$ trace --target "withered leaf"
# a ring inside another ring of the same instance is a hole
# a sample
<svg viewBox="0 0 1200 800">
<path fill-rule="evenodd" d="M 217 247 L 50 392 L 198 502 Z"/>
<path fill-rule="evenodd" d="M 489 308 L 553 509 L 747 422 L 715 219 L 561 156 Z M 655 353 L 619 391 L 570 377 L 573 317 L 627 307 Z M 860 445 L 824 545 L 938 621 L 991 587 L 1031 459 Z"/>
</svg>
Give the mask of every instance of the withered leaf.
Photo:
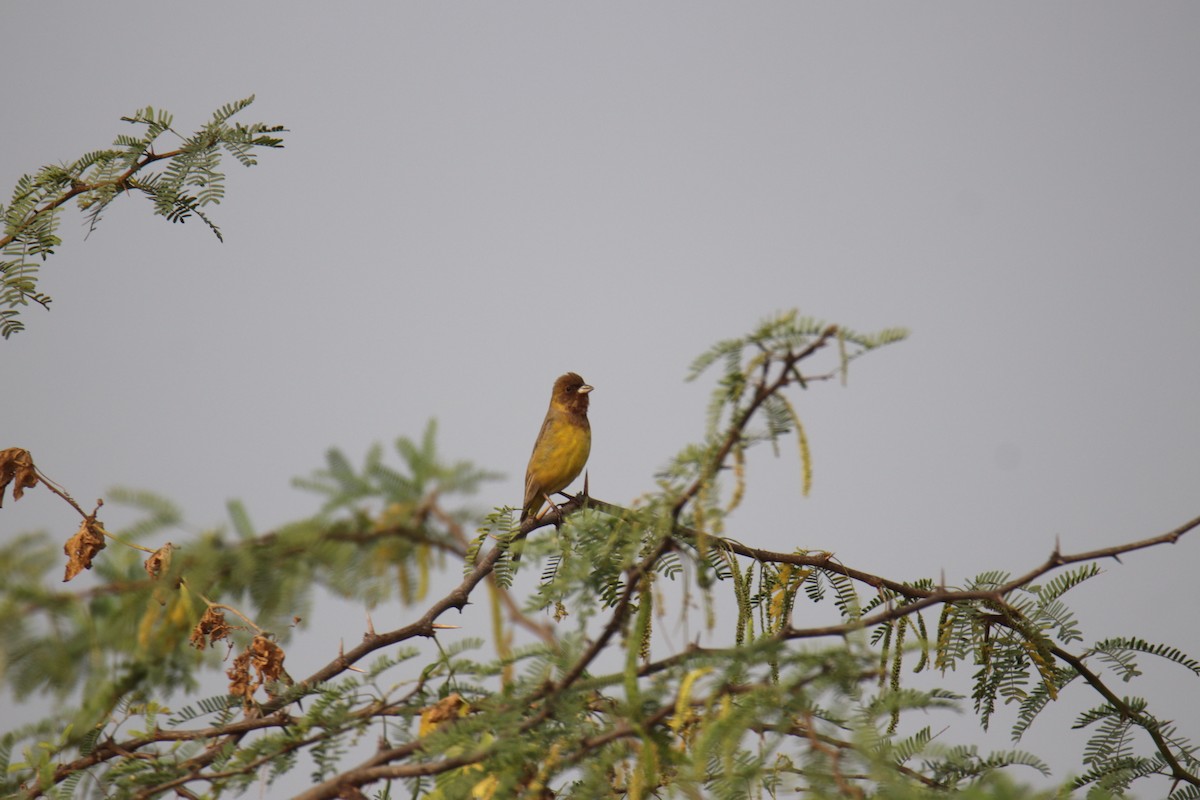
<svg viewBox="0 0 1200 800">
<path fill-rule="evenodd" d="M 258 675 L 258 685 L 268 682 L 278 681 L 283 671 L 283 664 L 285 656 L 283 649 L 265 635 L 258 634 L 251 643 L 252 661 Z"/>
<path fill-rule="evenodd" d="M 156 580 L 169 568 L 172 552 L 175 546 L 169 542 L 148 557 L 144 563 L 144 568 L 151 578 Z"/>
<path fill-rule="evenodd" d="M 250 704 L 254 689 L 250 684 L 249 664 L 250 660 L 250 653 L 248 649 L 238 655 L 226 673 L 230 680 L 229 693 L 235 696 L 242 697 L 245 704 Z"/>
<path fill-rule="evenodd" d="M 236 657 L 234 663 L 227 671 L 227 675 L 231 680 L 229 691 L 233 695 L 242 697 L 245 704 L 249 705 L 256 689 L 268 682 L 278 681 L 284 672 L 283 665 L 285 657 L 284 651 L 266 635 L 258 634 L 243 652 Z M 250 673 L 251 665 L 254 669 L 255 674 L 252 680 Z"/>
<path fill-rule="evenodd" d="M 188 642 L 197 649 L 202 649 L 213 644 L 222 639 L 227 638 L 231 628 L 227 623 L 223 612 L 210 606 L 193 629 Z"/>
<path fill-rule="evenodd" d="M 21 448 L 9 448 L 0 451 L 0 507 L 2 507 L 5 491 L 9 484 L 13 483 L 13 499 L 17 500 L 21 499 L 25 489 L 34 487 L 38 482 L 37 472 L 30 453 L 26 450 Z"/>
<path fill-rule="evenodd" d="M 63 549 L 68 558 L 65 573 L 64 582 L 69 581 L 85 569 L 90 569 L 95 556 L 107 546 L 99 523 L 94 516 L 88 516 L 83 521 L 79 529 L 65 544 Z"/>
</svg>

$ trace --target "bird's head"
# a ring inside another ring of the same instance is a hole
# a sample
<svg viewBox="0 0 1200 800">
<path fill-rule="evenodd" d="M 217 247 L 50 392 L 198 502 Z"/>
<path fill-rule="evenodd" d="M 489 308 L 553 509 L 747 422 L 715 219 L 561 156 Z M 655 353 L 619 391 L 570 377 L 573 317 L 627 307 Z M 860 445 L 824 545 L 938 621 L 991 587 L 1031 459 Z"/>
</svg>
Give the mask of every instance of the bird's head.
<svg viewBox="0 0 1200 800">
<path fill-rule="evenodd" d="M 592 386 L 586 384 L 578 374 L 569 372 L 556 379 L 552 396 L 552 403 L 571 412 L 586 415 L 589 404 L 588 394 L 593 390 Z"/>
</svg>

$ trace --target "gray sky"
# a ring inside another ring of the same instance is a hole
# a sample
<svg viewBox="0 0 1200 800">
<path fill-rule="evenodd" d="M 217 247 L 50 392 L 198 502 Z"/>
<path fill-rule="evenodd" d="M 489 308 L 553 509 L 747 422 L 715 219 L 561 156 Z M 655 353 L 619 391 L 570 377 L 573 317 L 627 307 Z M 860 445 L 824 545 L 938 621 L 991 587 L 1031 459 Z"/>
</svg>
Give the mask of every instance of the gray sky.
<svg viewBox="0 0 1200 800">
<path fill-rule="evenodd" d="M 26 313 L 27 332 L 0 344 L 4 407 L 0 446 L 24 446 L 82 501 L 117 485 L 150 489 L 179 501 L 196 529 L 221 523 L 225 500 L 241 497 L 263 529 L 311 512 L 317 502 L 288 483 L 318 467 L 329 445 L 359 457 L 370 443 L 418 433 L 436 415 L 443 453 L 508 473 L 479 504 L 517 504 L 525 461 L 554 377 L 571 368 L 593 383 L 592 494 L 621 504 L 652 488 L 653 471 L 702 431 L 707 389 L 681 381 L 695 354 L 787 307 L 862 330 L 907 325 L 912 339 L 855 363 L 848 388 L 820 386 L 796 399 L 816 460 L 813 496 L 801 499 L 795 453 L 753 459 L 750 495 L 730 534 L 757 546 L 831 548 L 849 565 L 901 579 L 944 575 L 952 584 L 991 567 L 1022 571 L 1042 561 L 1059 538 L 1068 553 L 1151 536 L 1199 514 L 1200 278 L 1200 6 L 1193 4 L 787 4 L 783 3 L 253 4 L 54 4 L 9 1 L 0 12 L 0 48 L 6 54 L 0 192 L 23 173 L 106 145 L 126 127 L 117 118 L 147 104 L 175 111 L 177 128 L 190 131 L 222 103 L 257 93 L 244 118 L 288 125 L 287 147 L 248 172 L 231 163 L 228 201 L 212 211 L 227 236 L 222 246 L 197 222 L 172 227 L 140 201 L 118 202 L 86 243 L 77 212 L 64 218 L 64 244 L 42 272 L 54 311 Z M 1133 555 L 1072 595 L 1089 639 L 1132 633 L 1200 654 L 1194 617 L 1196 541 Z M 78 523 L 45 493 L 33 493 L 0 515 L 0 533 Z M 1165 711 L 1197 693 L 1183 669 L 1170 669 L 1144 692 Z"/>
</svg>

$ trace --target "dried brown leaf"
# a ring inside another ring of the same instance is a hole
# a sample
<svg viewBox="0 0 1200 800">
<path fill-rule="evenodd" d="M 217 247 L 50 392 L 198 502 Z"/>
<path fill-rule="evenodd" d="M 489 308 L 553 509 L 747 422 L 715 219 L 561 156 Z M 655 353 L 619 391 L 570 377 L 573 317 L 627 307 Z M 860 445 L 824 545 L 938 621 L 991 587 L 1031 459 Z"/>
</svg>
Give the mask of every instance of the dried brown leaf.
<svg viewBox="0 0 1200 800">
<path fill-rule="evenodd" d="M 250 660 L 250 651 L 248 649 L 235 657 L 233 664 L 225 672 L 230 679 L 229 694 L 243 698 L 243 704 L 250 704 L 254 689 L 250 684 L 249 664 Z"/>
<path fill-rule="evenodd" d="M 221 611 L 210 606 L 193 629 L 188 642 L 197 649 L 203 649 L 214 644 L 218 641 L 227 638 L 231 629 Z"/>
<path fill-rule="evenodd" d="M 257 688 L 268 682 L 278 681 L 284 673 L 283 665 L 285 657 L 284 651 L 266 635 L 258 634 L 243 652 L 236 657 L 234 663 L 226 672 L 231 681 L 229 690 L 232 695 L 242 697 L 245 704 L 252 702 L 253 695 Z M 252 680 L 250 673 L 251 666 L 255 673 Z"/>
<path fill-rule="evenodd" d="M 285 656 L 283 649 L 265 635 L 258 634 L 251 643 L 252 661 L 258 676 L 258 685 L 268 682 L 278 681 L 283 671 L 283 664 Z"/>
<path fill-rule="evenodd" d="M 85 569 L 90 569 L 94 558 L 106 545 L 101 526 L 94 516 L 85 517 L 79 529 L 64 545 L 64 552 L 68 559 L 65 572 L 64 582 L 69 581 Z"/>
<path fill-rule="evenodd" d="M 25 489 L 34 487 L 38 482 L 37 472 L 30 453 L 22 448 L 9 448 L 0 451 L 0 507 L 2 507 L 5 491 L 9 483 L 13 484 L 13 500 L 21 500 Z"/>
<path fill-rule="evenodd" d="M 172 552 L 175 548 L 173 544 L 169 542 L 148 557 L 144 563 L 144 567 L 146 571 L 152 579 L 158 579 L 163 573 L 169 569 Z"/>
</svg>

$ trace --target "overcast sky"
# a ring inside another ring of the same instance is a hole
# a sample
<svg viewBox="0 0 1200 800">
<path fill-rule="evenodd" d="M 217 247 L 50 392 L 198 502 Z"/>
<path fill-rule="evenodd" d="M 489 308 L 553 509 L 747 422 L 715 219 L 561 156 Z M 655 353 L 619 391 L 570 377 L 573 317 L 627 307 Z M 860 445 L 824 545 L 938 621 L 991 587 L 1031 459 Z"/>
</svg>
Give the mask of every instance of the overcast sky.
<svg viewBox="0 0 1200 800">
<path fill-rule="evenodd" d="M 703 429 L 706 387 L 682 382 L 690 360 L 716 340 L 745 332 L 766 315 L 790 307 L 859 330 L 906 325 L 912 339 L 855 363 L 848 386 L 820 385 L 796 398 L 816 463 L 812 497 L 801 499 L 795 452 L 753 459 L 750 496 L 729 533 L 755 546 L 829 548 L 854 567 L 902 579 L 944 576 L 952 584 L 992 567 L 1022 572 L 1043 560 L 1059 539 L 1068 553 L 1155 535 L 1200 514 L 1200 270 L 1200 6 L 1195 4 L 433 3 L 101 3 L 73 5 L 9 1 L 0 10 L 0 48 L 5 54 L 0 192 L 45 163 L 74 159 L 128 131 L 118 118 L 148 104 L 169 109 L 189 132 L 221 104 L 256 93 L 242 120 L 286 124 L 288 145 L 248 172 L 230 162 L 228 200 L 211 213 L 227 237 L 221 245 L 198 223 L 170 226 L 139 200 L 117 202 L 86 242 L 79 213 L 65 215 L 62 248 L 44 267 L 42 289 L 55 297 L 53 312 L 26 311 L 27 332 L 0 344 L 1 446 L 28 447 L 41 467 L 83 501 L 119 485 L 154 490 L 180 503 L 193 530 L 221 524 L 226 500 L 241 497 L 262 529 L 311 513 L 318 500 L 289 486 L 338 445 L 357 460 L 371 443 L 419 433 L 436 416 L 443 453 L 507 473 L 478 504 L 517 504 L 525 462 L 555 376 L 574 369 L 592 383 L 592 494 L 622 504 L 653 488 L 652 473 Z M 1135 634 L 1200 655 L 1196 540 L 1131 556 L 1073 595 L 1089 639 Z M 0 536 L 34 528 L 74 530 L 71 511 L 37 491 L 0 515 Z M 1144 692 L 1166 712 L 1197 690 L 1176 667 Z"/>
</svg>

